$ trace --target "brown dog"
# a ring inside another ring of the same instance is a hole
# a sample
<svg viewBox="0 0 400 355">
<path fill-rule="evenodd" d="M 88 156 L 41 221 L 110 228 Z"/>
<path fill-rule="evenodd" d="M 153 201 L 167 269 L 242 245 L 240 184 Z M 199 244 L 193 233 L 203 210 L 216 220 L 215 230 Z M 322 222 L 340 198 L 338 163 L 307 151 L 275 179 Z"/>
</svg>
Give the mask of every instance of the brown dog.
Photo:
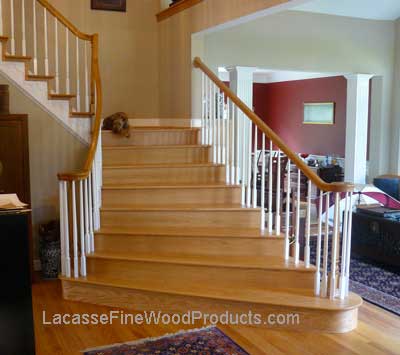
<svg viewBox="0 0 400 355">
<path fill-rule="evenodd" d="M 128 138 L 130 137 L 130 131 L 129 120 L 127 114 L 123 112 L 118 112 L 104 119 L 102 127 L 102 130 L 111 130 L 114 134 L 118 134 L 122 136 L 124 136 Z"/>
</svg>

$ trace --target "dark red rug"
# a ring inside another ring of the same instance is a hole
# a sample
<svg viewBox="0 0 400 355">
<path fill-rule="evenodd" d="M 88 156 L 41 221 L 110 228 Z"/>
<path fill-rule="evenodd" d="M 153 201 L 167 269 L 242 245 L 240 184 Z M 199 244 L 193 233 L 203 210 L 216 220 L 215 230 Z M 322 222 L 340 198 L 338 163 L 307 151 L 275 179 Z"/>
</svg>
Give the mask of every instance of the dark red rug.
<svg viewBox="0 0 400 355">
<path fill-rule="evenodd" d="M 185 354 L 192 355 L 250 355 L 219 329 L 215 327 L 211 327 L 198 330 L 194 330 L 182 332 L 154 339 L 145 339 L 130 343 L 122 344 L 85 351 L 84 355 L 177 355 Z"/>
</svg>

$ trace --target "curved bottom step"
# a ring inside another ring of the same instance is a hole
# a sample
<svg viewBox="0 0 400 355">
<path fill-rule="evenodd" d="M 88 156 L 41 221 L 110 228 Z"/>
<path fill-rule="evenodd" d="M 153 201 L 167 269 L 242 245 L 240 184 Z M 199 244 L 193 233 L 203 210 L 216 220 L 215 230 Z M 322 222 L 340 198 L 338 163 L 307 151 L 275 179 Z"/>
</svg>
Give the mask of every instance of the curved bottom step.
<svg viewBox="0 0 400 355">
<path fill-rule="evenodd" d="M 113 307 L 125 308 L 143 312 L 158 312 L 183 314 L 195 312 L 196 315 L 205 314 L 221 315 L 230 314 L 235 322 L 238 315 L 244 315 L 244 322 L 251 326 L 337 333 L 349 332 L 357 327 L 358 308 L 362 303 L 361 297 L 351 293 L 346 301 L 337 300 L 333 302 L 326 299 L 315 297 L 306 290 L 301 294 L 292 290 L 262 290 L 266 298 L 262 301 L 255 302 L 248 299 L 239 299 L 232 294 L 224 298 L 211 294 L 185 294 L 163 290 L 135 289 L 122 284 L 117 285 L 99 280 L 75 279 L 62 278 L 63 296 L 67 300 L 91 303 Z M 251 311 L 252 316 L 248 317 Z M 248 322 L 251 317 L 252 322 Z"/>
</svg>

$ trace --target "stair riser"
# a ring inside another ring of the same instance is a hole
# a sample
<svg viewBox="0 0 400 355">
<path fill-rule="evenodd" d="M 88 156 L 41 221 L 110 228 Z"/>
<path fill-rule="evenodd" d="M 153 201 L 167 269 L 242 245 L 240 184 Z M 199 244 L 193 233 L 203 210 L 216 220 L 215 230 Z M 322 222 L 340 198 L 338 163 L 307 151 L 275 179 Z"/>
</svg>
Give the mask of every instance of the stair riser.
<svg viewBox="0 0 400 355">
<path fill-rule="evenodd" d="M 102 195 L 103 207 L 134 206 L 160 206 L 194 204 L 198 206 L 202 205 L 225 204 L 233 205 L 234 204 L 240 205 L 240 188 L 223 187 L 219 188 L 205 188 L 181 188 L 177 189 L 173 188 L 159 189 L 155 188 L 151 189 L 125 189 L 117 190 L 103 189 Z"/>
<path fill-rule="evenodd" d="M 131 130 L 131 134 L 129 138 L 114 134 L 108 131 L 103 133 L 102 137 L 104 146 L 117 146 L 138 145 L 142 146 L 149 145 L 194 145 L 198 144 L 198 130 L 194 129 L 176 130 L 165 130 L 155 129 L 153 130 Z"/>
<path fill-rule="evenodd" d="M 139 228 L 148 226 L 157 227 L 177 227 L 198 228 L 207 226 L 226 227 L 257 228 L 260 224 L 260 211 L 248 209 L 232 211 L 217 210 L 209 211 L 164 211 L 160 210 L 150 211 L 101 211 L 101 219 L 103 227 L 112 226 L 128 227 L 130 226 Z"/>
<path fill-rule="evenodd" d="M 209 147 L 191 147 L 173 148 L 167 147 L 169 148 L 127 149 L 103 149 L 103 162 L 104 166 L 128 165 L 141 164 L 156 164 L 179 163 L 205 163 L 209 162 Z"/>
<path fill-rule="evenodd" d="M 74 282 L 62 281 L 63 297 L 68 300 L 95 304 L 112 307 L 132 309 L 136 311 L 161 311 L 167 313 L 179 313 L 183 314 L 187 312 L 198 311 L 209 314 L 225 314 L 227 310 L 232 314 L 246 314 L 250 312 L 262 315 L 262 324 L 253 326 L 273 328 L 282 328 L 300 331 L 302 330 L 309 331 L 340 333 L 349 332 L 357 327 L 357 308 L 344 311 L 313 310 L 295 307 L 288 307 L 263 304 L 256 304 L 245 302 L 238 302 L 191 296 L 186 296 L 129 289 L 98 285 L 84 284 Z M 299 315 L 299 322 L 290 321 L 285 324 L 281 324 L 269 322 L 264 322 L 266 317 L 271 314 L 282 316 L 287 315 L 289 320 L 294 319 L 293 315 Z"/>
<path fill-rule="evenodd" d="M 225 171 L 225 167 L 221 166 L 201 166 L 197 167 L 194 166 L 190 167 L 168 167 L 164 168 L 156 167 L 152 167 L 140 168 L 134 167 L 118 169 L 103 169 L 103 180 L 104 184 L 157 184 L 164 185 L 169 183 L 178 184 L 193 184 L 220 183 L 224 182 L 226 178 Z"/>
<path fill-rule="evenodd" d="M 178 282 L 181 284 L 189 283 L 202 284 L 212 290 L 214 286 L 219 288 L 224 287 L 257 288 L 264 287 L 270 289 L 294 288 L 313 289 L 314 281 L 314 273 L 310 272 L 290 270 L 278 270 L 256 269 L 233 267 L 223 267 L 200 265 L 191 265 L 136 261 L 104 259 L 98 258 L 88 258 L 87 263 L 88 271 L 88 275 L 93 275 L 100 274 L 109 278 L 114 278 L 131 282 L 139 282 L 142 280 L 165 280 L 165 285 L 171 287 Z"/>
<path fill-rule="evenodd" d="M 237 238 L 178 237 L 170 236 L 137 236 L 115 235 L 96 235 L 96 251 L 100 253 L 102 252 L 117 253 L 131 253 L 133 256 L 136 253 L 146 253 L 165 254 L 194 255 L 219 256 L 274 256 L 281 257 L 284 253 L 284 242 L 283 238 L 251 238 L 247 239 Z"/>
</svg>

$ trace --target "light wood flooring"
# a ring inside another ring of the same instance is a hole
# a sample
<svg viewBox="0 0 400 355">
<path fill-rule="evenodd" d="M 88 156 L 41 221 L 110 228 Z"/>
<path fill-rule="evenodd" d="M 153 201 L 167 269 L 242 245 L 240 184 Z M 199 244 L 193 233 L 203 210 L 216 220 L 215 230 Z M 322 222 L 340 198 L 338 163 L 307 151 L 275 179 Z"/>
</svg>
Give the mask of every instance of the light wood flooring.
<svg viewBox="0 0 400 355">
<path fill-rule="evenodd" d="M 362 355 L 387 354 L 400 354 L 400 318 L 365 302 L 359 311 L 359 324 L 357 330 L 344 334 L 328 334 L 320 333 L 257 329 L 247 327 L 229 326 L 220 327 L 223 331 L 244 348 L 252 355 L 269 354 L 313 354 L 317 355 L 358 354 Z M 35 324 L 37 355 L 76 355 L 87 348 L 131 341 L 142 338 L 162 336 L 167 333 L 172 333 L 189 327 L 181 325 L 173 325 L 165 326 L 159 325 L 125 326 L 119 324 L 91 326 L 86 325 L 66 326 L 43 325 L 42 320 L 44 310 L 48 318 L 57 313 L 108 313 L 111 308 L 62 300 L 60 281 L 47 281 L 33 284 L 33 301 Z"/>
</svg>

